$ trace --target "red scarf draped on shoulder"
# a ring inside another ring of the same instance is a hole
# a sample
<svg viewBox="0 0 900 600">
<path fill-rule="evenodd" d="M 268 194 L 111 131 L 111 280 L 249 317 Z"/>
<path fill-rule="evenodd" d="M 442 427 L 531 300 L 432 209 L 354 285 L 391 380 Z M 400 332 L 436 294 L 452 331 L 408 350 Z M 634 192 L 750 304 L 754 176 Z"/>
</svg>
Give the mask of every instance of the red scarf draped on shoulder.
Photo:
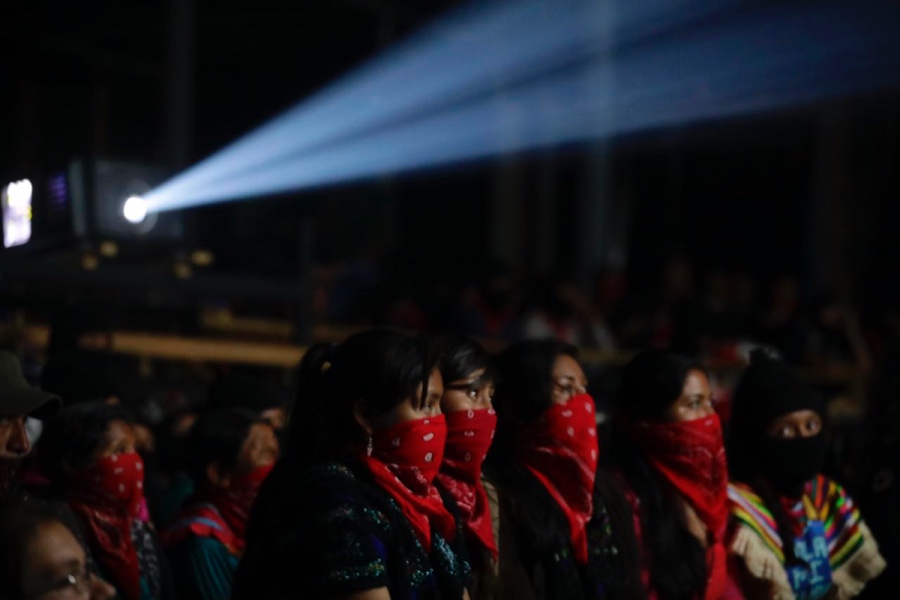
<svg viewBox="0 0 900 600">
<path fill-rule="evenodd" d="M 498 555 L 487 494 L 481 480 L 482 466 L 495 432 L 497 417 L 493 408 L 475 410 L 466 410 L 445 413 L 448 433 L 443 462 L 436 479 L 456 501 L 464 527 L 469 538 L 490 552 L 496 561 Z"/>
<path fill-rule="evenodd" d="M 578 394 L 564 404 L 551 407 L 534 423 L 522 431 L 518 454 L 520 462 L 542 485 L 556 502 L 568 520 L 575 559 L 583 565 L 588 560 L 588 544 L 586 527 L 592 516 L 593 508 L 593 494 L 598 458 L 598 445 L 594 402 L 589 394 Z"/>
<path fill-rule="evenodd" d="M 401 422 L 389 428 L 372 431 L 372 455 L 362 452 L 358 456 L 378 485 L 398 504 L 426 551 L 430 553 L 432 527 L 446 540 L 453 540 L 456 525 L 454 517 L 448 512 L 438 491 L 433 485 L 433 481 L 442 461 L 447 432 L 444 416 Z"/>
<path fill-rule="evenodd" d="M 728 476 L 726 457 L 720 421 L 717 414 L 689 421 L 665 423 L 622 423 L 635 444 L 639 447 L 650 464 L 662 478 L 678 492 L 706 526 L 710 539 L 707 551 L 709 575 L 705 599 L 710 600 L 718 599 L 724 591 L 727 579 L 724 541 L 729 513 L 727 496 Z"/>
<path fill-rule="evenodd" d="M 141 594 L 139 561 L 131 533 L 134 520 L 138 518 L 143 497 L 143 463 L 137 452 L 103 457 L 90 466 L 75 472 L 66 499 L 67 503 L 83 524 L 95 557 L 124 597 L 128 600 L 138 600 Z"/>
</svg>

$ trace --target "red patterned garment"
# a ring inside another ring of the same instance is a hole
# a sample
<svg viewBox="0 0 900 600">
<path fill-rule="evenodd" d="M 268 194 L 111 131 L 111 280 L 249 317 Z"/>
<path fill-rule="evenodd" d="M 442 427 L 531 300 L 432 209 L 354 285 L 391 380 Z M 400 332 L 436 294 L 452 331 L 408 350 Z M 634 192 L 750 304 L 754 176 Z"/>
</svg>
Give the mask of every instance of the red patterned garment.
<svg viewBox="0 0 900 600">
<path fill-rule="evenodd" d="M 74 473 L 72 483 L 66 497 L 66 502 L 83 523 L 95 557 L 123 594 L 129 600 L 136 600 L 141 594 L 139 558 L 131 536 L 132 522 L 138 518 L 143 497 L 143 463 L 138 453 L 127 453 L 100 458 L 93 464 Z"/>
<path fill-rule="evenodd" d="M 577 394 L 564 404 L 555 405 L 544 412 L 539 419 L 522 431 L 519 449 L 519 459 L 525 467 L 543 486 L 559 505 L 570 524 L 570 533 L 575 558 L 579 563 L 586 564 L 588 557 L 588 544 L 586 526 L 593 514 L 593 495 L 598 456 L 598 444 L 594 401 L 589 394 Z"/>
<path fill-rule="evenodd" d="M 705 600 L 716 600 L 723 597 L 728 583 L 725 540 L 729 512 L 728 499 L 728 472 L 721 426 L 718 416 L 714 414 L 708 417 L 683 422 L 627 424 L 625 428 L 632 440 L 658 474 L 682 496 L 706 527 L 710 537 L 707 552 L 709 574 Z"/>
<path fill-rule="evenodd" d="M 405 421 L 388 428 L 375 430 L 372 435 L 372 454 L 360 453 L 359 457 L 377 484 L 397 503 L 415 531 L 426 552 L 430 552 L 433 527 L 446 540 L 452 540 L 455 533 L 455 518 L 447 511 L 440 494 L 432 483 L 441 465 L 447 434 L 446 420 L 442 414 L 437 417 Z"/>
<path fill-rule="evenodd" d="M 495 433 L 497 418 L 494 409 L 480 409 L 445 413 L 448 432 L 443 461 L 436 479 L 456 501 L 468 538 L 474 540 L 497 558 L 497 549 L 494 535 L 488 498 L 481 479 L 483 463 Z"/>
</svg>

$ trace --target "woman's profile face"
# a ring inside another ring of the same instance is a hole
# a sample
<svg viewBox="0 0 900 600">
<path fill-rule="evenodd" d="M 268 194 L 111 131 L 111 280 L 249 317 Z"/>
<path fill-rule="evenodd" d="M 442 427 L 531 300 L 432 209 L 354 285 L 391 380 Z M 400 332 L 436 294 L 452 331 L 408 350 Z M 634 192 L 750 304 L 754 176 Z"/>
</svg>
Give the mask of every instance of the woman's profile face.
<svg viewBox="0 0 900 600">
<path fill-rule="evenodd" d="M 551 371 L 552 385 L 552 404 L 566 404 L 572 397 L 586 392 L 588 383 L 584 372 L 577 360 L 567 354 L 561 354 L 555 360 Z"/>
<path fill-rule="evenodd" d="M 414 395 L 406 399 L 386 413 L 371 420 L 372 426 L 376 428 L 387 428 L 402 422 L 438 416 L 441 412 L 441 398 L 444 392 L 441 376 L 438 370 L 434 369 L 429 377 L 427 394 L 423 394 L 421 384 Z"/>
<path fill-rule="evenodd" d="M 111 586 L 88 571 L 85 552 L 69 529 L 57 521 L 46 521 L 40 525 L 25 547 L 23 559 L 22 582 L 23 597 L 47 600 L 79 599 L 106 600 L 114 597 L 115 591 Z"/>
<path fill-rule="evenodd" d="M 685 379 L 680 397 L 668 409 L 666 416 L 668 422 L 685 422 L 707 417 L 715 413 L 712 404 L 712 390 L 707 376 L 701 370 L 690 370 Z"/>
<path fill-rule="evenodd" d="M 492 380 L 484 378 L 485 368 L 476 370 L 459 380 L 445 384 L 443 396 L 440 401 L 442 412 L 446 413 L 491 408 L 494 391 L 494 385 Z"/>
<path fill-rule="evenodd" d="M 275 463 L 279 455 L 279 444 L 273 428 L 266 423 L 256 423 L 250 427 L 248 434 L 243 443 L 237 461 L 236 470 L 240 473 L 250 472 L 255 469 L 271 465 Z"/>
<path fill-rule="evenodd" d="M 136 436 L 134 430 L 126 421 L 117 420 L 111 422 L 103 438 L 94 455 L 94 460 L 96 460 L 107 457 L 136 452 Z"/>
</svg>

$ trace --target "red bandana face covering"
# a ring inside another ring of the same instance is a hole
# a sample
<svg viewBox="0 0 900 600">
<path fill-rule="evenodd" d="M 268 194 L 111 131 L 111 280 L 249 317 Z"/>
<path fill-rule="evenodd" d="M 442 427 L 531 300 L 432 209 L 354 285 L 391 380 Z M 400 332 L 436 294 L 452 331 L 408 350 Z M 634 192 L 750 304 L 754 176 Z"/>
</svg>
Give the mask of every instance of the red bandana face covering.
<svg viewBox="0 0 900 600">
<path fill-rule="evenodd" d="M 228 487 L 207 492 L 206 497 L 217 509 L 225 522 L 232 531 L 242 542 L 245 538 L 246 527 L 253 504 L 260 489 L 265 480 L 272 471 L 274 464 L 256 468 L 245 474 L 232 478 Z"/>
<path fill-rule="evenodd" d="M 586 527 L 592 516 L 594 483 L 596 475 L 598 448 L 594 400 L 587 394 L 580 394 L 571 398 L 567 403 L 551 407 L 533 424 L 523 430 L 519 452 L 519 457 L 523 464 L 541 483 L 559 505 L 570 524 L 570 534 L 576 560 L 583 564 L 588 560 L 588 545 Z"/>
<path fill-rule="evenodd" d="M 628 426 L 632 438 L 658 473 L 683 496 L 716 540 L 721 540 L 724 535 L 728 515 L 727 496 L 728 473 L 721 425 L 717 415 L 682 422 L 642 424 Z"/>
<path fill-rule="evenodd" d="M 132 521 L 138 517 L 143 497 L 143 484 L 144 478 L 143 463 L 137 452 L 103 457 L 93 464 L 74 473 L 67 499 L 69 506 L 82 520 L 98 561 L 110 575 L 126 599 L 132 600 L 140 597 L 140 572 L 137 554 L 131 538 Z"/>
<path fill-rule="evenodd" d="M 427 551 L 431 549 L 431 532 L 433 527 L 447 540 L 452 539 L 455 528 L 455 520 L 444 506 L 441 496 L 432 483 L 441 465 L 447 433 L 446 423 L 443 414 L 436 417 L 401 422 L 389 428 L 372 431 L 372 456 L 362 453 L 360 459 L 366 466 L 378 485 L 396 501 Z"/>
<path fill-rule="evenodd" d="M 726 583 L 726 553 L 723 541 L 728 517 L 727 492 L 728 476 L 724 444 L 720 421 L 716 414 L 707 417 L 684 422 L 641 424 L 625 424 L 630 436 L 656 471 L 676 490 L 695 511 L 705 525 L 712 539 L 707 548 L 707 558 L 709 575 L 704 599 L 720 598 Z"/>
<path fill-rule="evenodd" d="M 481 409 L 479 410 L 467 410 L 445 413 L 447 425 L 447 439 L 443 462 L 436 478 L 456 501 L 468 535 L 493 554 L 497 559 L 497 550 L 493 532 L 490 509 L 486 492 L 481 481 L 481 468 L 492 441 L 496 427 L 497 417 L 494 409 Z"/>
</svg>

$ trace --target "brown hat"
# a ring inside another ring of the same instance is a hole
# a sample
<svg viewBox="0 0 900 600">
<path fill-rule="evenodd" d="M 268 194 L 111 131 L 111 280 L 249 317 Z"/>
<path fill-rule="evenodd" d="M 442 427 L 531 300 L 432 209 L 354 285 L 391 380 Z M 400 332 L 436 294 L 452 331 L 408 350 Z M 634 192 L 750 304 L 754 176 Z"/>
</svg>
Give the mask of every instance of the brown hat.
<svg viewBox="0 0 900 600">
<path fill-rule="evenodd" d="M 15 355 L 7 351 L 0 350 L 0 416 L 10 416 L 25 415 L 40 419 L 50 417 L 60 409 L 62 404 L 61 399 L 56 395 L 38 390 L 28 385 L 22 373 L 21 365 Z"/>
</svg>

